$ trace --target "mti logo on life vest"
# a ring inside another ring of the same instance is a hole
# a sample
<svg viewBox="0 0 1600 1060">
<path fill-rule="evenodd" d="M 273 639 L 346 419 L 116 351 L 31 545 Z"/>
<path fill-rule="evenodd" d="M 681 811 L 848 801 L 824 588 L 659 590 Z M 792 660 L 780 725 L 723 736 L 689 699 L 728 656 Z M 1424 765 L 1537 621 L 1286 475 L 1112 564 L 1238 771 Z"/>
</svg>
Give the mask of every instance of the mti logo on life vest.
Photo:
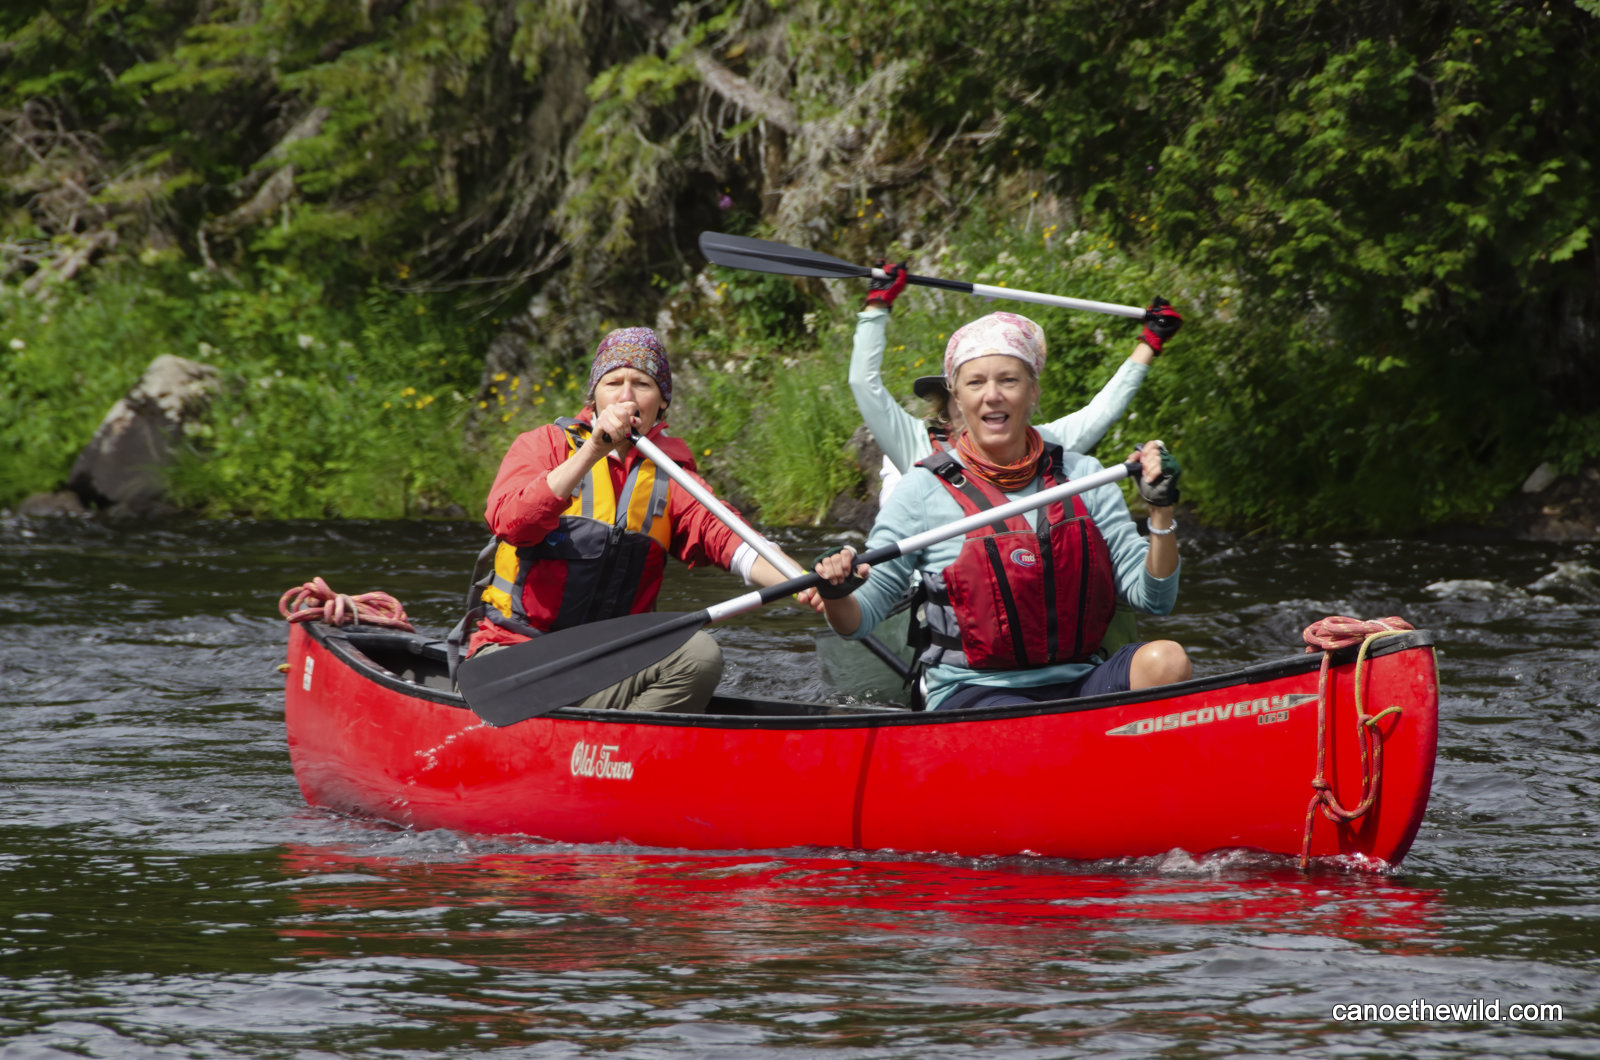
<svg viewBox="0 0 1600 1060">
<path fill-rule="evenodd" d="M 1293 708 L 1318 699 L 1316 694 L 1285 694 L 1234 703 L 1195 709 L 1142 719 L 1107 730 L 1106 735 L 1126 736 L 1141 735 L 1235 719 L 1255 717 L 1258 723 L 1268 724 L 1287 720 L 1289 711 Z"/>
<path fill-rule="evenodd" d="M 1037 556 L 1030 550 L 1023 548 L 1017 548 L 1010 555 L 1011 561 L 1019 566 L 1030 567 L 1035 566 L 1038 561 Z"/>
</svg>

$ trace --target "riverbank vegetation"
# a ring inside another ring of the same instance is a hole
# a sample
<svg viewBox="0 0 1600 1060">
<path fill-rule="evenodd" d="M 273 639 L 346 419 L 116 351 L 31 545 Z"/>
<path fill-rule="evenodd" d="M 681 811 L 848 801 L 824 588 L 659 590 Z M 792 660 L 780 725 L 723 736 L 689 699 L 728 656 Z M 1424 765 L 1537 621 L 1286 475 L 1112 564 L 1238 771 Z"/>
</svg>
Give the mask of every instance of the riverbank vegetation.
<svg viewBox="0 0 1600 1060">
<path fill-rule="evenodd" d="M 1600 251 L 1596 242 L 1596 0 L 1312 3 L 981 3 L 856 5 L 837 0 L 713 3 L 336 0 L 22 0 L 0 13 L 0 309 L 0 506 L 58 485 L 108 407 L 160 352 L 216 364 L 227 384 L 172 476 L 176 497 L 200 512 L 273 516 L 474 514 L 511 433 L 573 409 L 588 353 L 607 326 L 651 322 L 667 335 L 682 380 L 676 418 L 711 477 L 770 521 L 811 520 L 869 479 L 845 448 L 858 422 L 844 380 L 859 285 L 730 272 L 705 265 L 694 245 L 703 228 L 766 236 L 860 261 L 909 256 L 916 272 L 1140 305 L 1161 293 L 1184 309 L 1187 325 L 1099 456 L 1157 434 L 1182 456 L 1188 498 L 1214 524 L 1287 533 L 1398 533 L 1484 517 L 1543 459 L 1571 472 L 1600 453 Z M 1081 405 L 1130 350 L 1137 327 L 1113 318 L 1024 308 L 1051 336 L 1046 413 Z M 884 371 L 901 392 L 938 363 L 945 335 L 989 306 L 918 289 L 897 304 Z"/>
</svg>

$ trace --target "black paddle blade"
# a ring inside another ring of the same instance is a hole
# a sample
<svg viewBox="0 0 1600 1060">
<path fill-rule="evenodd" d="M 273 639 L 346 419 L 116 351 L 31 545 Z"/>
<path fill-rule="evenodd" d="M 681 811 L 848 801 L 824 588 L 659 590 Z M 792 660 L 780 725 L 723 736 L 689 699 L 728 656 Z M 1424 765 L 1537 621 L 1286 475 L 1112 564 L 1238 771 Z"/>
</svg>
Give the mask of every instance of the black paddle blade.
<svg viewBox="0 0 1600 1060">
<path fill-rule="evenodd" d="M 826 255 L 770 241 L 711 232 L 702 232 L 699 238 L 700 249 L 709 261 L 719 265 L 753 271 L 796 276 L 843 278 L 871 276 L 872 271 L 869 267 L 857 265 Z"/>
<path fill-rule="evenodd" d="M 470 708 L 492 726 L 503 727 L 577 702 L 634 674 L 676 651 L 710 620 L 704 611 L 696 613 L 648 613 L 624 616 L 543 635 L 532 640 L 468 659 L 460 665 L 457 677 L 460 689 Z"/>
</svg>

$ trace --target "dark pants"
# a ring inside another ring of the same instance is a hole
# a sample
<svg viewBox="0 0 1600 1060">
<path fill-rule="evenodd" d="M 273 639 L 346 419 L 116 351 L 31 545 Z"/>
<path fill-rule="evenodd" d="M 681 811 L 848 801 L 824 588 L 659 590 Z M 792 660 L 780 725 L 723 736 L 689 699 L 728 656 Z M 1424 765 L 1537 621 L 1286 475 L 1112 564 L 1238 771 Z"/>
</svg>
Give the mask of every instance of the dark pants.
<svg viewBox="0 0 1600 1060">
<path fill-rule="evenodd" d="M 661 712 L 704 713 L 720 680 L 723 669 L 723 657 L 718 643 L 708 632 L 702 630 L 695 633 L 686 644 L 659 661 L 609 687 L 592 694 L 575 705 L 587 709 L 608 709 Z M 497 644 L 486 644 L 475 653 L 480 655 L 506 646 Z"/>
<path fill-rule="evenodd" d="M 1004 705 L 1014 705 L 1091 696 L 1126 691 L 1130 688 L 1131 663 L 1134 655 L 1143 642 L 1124 645 L 1083 677 L 1075 681 L 1029 688 L 1013 689 L 980 685 L 961 685 L 935 709 L 940 711 Z"/>
</svg>

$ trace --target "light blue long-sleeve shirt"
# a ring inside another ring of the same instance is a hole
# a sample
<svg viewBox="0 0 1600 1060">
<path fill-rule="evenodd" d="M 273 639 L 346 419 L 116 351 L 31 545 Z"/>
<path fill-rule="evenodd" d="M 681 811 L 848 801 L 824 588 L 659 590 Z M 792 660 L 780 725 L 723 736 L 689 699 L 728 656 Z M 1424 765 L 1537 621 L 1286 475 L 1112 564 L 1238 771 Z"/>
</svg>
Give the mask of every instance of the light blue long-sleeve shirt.
<svg viewBox="0 0 1600 1060">
<path fill-rule="evenodd" d="M 879 504 L 885 503 L 902 475 L 934 451 L 925 422 L 902 407 L 883 385 L 881 370 L 890 311 L 877 305 L 859 312 L 849 371 L 849 384 L 864 422 L 880 446 L 889 465 L 884 469 Z M 1043 426 L 1069 452 L 1087 453 L 1097 445 L 1111 425 L 1123 415 L 1148 373 L 1148 366 L 1129 358 L 1087 406 Z"/>
<path fill-rule="evenodd" d="M 1138 611 L 1157 615 L 1170 613 L 1176 601 L 1180 570 L 1160 579 L 1145 569 L 1149 543 L 1139 535 L 1117 484 L 1105 485 L 1081 495 L 1088 513 L 1105 540 L 1111 555 L 1118 599 Z M 911 469 L 881 510 L 866 543 L 867 549 L 877 548 L 959 520 L 966 514 L 934 474 L 921 467 Z M 921 552 L 878 563 L 854 596 L 861 609 L 861 622 L 851 638 L 864 639 L 903 596 L 915 571 L 941 572 L 956 560 L 966 539 L 960 536 L 934 544 Z M 977 670 L 963 666 L 941 665 L 929 668 L 925 674 L 927 705 L 934 709 L 960 685 L 971 684 L 1010 688 L 1025 688 L 1074 681 L 1090 672 L 1094 663 L 1067 663 L 1020 670 Z M 1083 478 L 1103 469 L 1093 457 L 1067 452 L 1063 467 L 1068 479 Z M 1038 480 L 1006 496 L 1012 501 L 1038 492 Z M 1060 436 L 1049 426 L 1038 428 L 1046 441 L 1060 444 Z M 1036 509 L 1026 516 L 1036 529 L 1044 510 Z"/>
</svg>

